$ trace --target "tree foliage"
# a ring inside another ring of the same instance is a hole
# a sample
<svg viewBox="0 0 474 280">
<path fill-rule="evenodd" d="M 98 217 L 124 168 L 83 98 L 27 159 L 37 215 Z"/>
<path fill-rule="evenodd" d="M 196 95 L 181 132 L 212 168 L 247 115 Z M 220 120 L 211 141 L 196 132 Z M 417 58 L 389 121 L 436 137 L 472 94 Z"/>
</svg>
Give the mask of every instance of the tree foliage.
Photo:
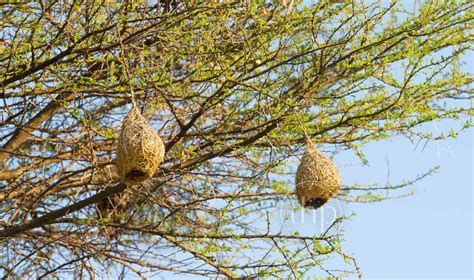
<svg viewBox="0 0 474 280">
<path fill-rule="evenodd" d="M 295 1 L 130 1 L 84 0 L 1 4 L 0 9 L 0 91 L 2 113 L 0 121 L 0 226 L 2 273 L 12 279 L 73 274 L 79 278 L 130 273 L 143 277 L 152 273 L 179 273 L 215 277 L 282 277 L 299 278 L 304 275 L 341 276 L 360 272 L 355 260 L 341 249 L 341 217 L 321 232 L 308 235 L 288 232 L 277 226 L 274 215 L 282 204 L 295 202 L 293 195 L 294 162 L 304 150 L 305 133 L 329 155 L 350 149 L 364 161 L 362 147 L 367 143 L 401 135 L 417 142 L 453 137 L 471 126 L 470 121 L 446 135 L 433 135 L 420 129 L 427 122 L 472 116 L 472 77 L 459 67 L 472 42 L 472 4 L 467 1 L 429 1 L 416 7 L 405 7 L 400 3 L 321 1 L 312 4 Z M 132 98 L 137 100 L 145 117 L 159 132 L 166 145 L 166 159 L 150 181 L 127 187 L 119 182 L 114 166 L 115 150 L 120 123 L 130 108 Z M 384 198 L 387 192 L 408 187 L 409 182 L 396 186 L 370 187 L 345 185 L 337 198 L 341 201 L 376 201 Z M 333 259 L 340 260 L 340 267 L 332 267 Z"/>
</svg>

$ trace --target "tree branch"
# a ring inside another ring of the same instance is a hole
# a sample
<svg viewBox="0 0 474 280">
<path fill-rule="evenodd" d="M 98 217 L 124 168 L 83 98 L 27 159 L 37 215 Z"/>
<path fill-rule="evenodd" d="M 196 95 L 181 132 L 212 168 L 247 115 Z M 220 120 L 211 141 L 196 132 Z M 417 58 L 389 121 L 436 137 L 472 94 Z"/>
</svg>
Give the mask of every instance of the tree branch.
<svg viewBox="0 0 474 280">
<path fill-rule="evenodd" d="M 108 188 L 103 191 L 88 198 L 78 202 L 74 204 L 51 212 L 38 218 L 32 220 L 22 224 L 6 228 L 0 231 L 0 238 L 12 237 L 20 233 L 39 227 L 65 215 L 78 211 L 85 207 L 98 202 L 107 197 L 111 195 L 119 193 L 125 190 L 126 185 L 121 183 L 117 185 L 109 188 Z"/>
</svg>

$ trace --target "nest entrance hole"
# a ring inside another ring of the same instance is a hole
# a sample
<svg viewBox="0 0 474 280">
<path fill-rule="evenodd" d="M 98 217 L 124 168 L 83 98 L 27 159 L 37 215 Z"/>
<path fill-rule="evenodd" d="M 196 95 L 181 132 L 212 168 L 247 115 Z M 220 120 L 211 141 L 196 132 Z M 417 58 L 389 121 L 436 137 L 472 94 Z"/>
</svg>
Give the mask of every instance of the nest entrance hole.
<svg viewBox="0 0 474 280">
<path fill-rule="evenodd" d="M 307 201 L 306 202 L 304 206 L 305 207 L 314 208 L 312 209 L 317 209 L 324 205 L 327 201 L 327 199 L 318 198 L 314 198 Z"/>
<path fill-rule="evenodd" d="M 125 177 L 127 180 L 134 181 L 144 178 L 148 177 L 147 173 L 144 172 L 140 170 L 133 169 L 127 173 L 126 173 Z"/>
</svg>

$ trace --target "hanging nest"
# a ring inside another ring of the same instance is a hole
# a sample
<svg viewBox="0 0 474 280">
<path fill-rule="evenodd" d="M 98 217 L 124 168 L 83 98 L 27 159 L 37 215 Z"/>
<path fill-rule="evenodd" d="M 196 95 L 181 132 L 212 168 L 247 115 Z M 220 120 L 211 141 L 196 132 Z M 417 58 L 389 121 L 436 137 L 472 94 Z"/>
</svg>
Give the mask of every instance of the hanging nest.
<svg viewBox="0 0 474 280">
<path fill-rule="evenodd" d="M 123 123 L 119 138 L 116 164 L 121 181 L 128 185 L 133 185 L 139 183 L 152 177 L 158 167 L 164 158 L 165 147 L 157 131 L 152 128 L 141 114 L 137 106 L 135 104 L 126 117 Z"/>
<path fill-rule="evenodd" d="M 312 144 L 308 143 L 307 147 L 296 173 L 296 194 L 301 205 L 304 207 L 317 209 L 326 203 L 330 199 L 338 193 L 341 182 L 339 171 L 331 159 L 327 157 L 317 149 L 312 146 Z"/>
</svg>

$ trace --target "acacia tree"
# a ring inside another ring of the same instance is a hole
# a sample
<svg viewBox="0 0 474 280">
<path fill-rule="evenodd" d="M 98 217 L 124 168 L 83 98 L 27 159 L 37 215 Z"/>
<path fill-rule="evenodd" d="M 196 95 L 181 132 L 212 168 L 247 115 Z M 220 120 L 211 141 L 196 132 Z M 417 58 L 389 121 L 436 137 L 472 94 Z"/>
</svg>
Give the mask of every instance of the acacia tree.
<svg viewBox="0 0 474 280">
<path fill-rule="evenodd" d="M 0 126 L 0 234 L 2 274 L 7 278 L 58 277 L 72 274 L 79 278 L 133 274 L 143 277 L 166 273 L 191 274 L 209 277 L 283 277 L 298 278 L 304 275 L 341 276 L 360 272 L 355 260 L 343 252 L 341 232 L 337 226 L 345 217 L 341 216 L 319 233 L 304 235 L 286 231 L 276 225 L 273 213 L 284 203 L 294 203 L 293 190 L 294 162 L 304 150 L 306 134 L 328 154 L 351 150 L 364 162 L 362 147 L 367 143 L 401 135 L 417 142 L 452 137 L 471 126 L 470 121 L 448 135 L 425 134 L 420 126 L 433 120 L 456 119 L 473 114 L 468 101 L 473 98 L 469 73 L 463 73 L 458 65 L 472 40 L 472 4 L 467 1 L 433 1 L 405 8 L 398 2 L 386 4 L 345 1 L 322 1 L 312 4 L 293 1 L 209 1 L 134 1 L 81 0 L 1 4 L 0 79 L 2 112 Z M 126 186 L 119 181 L 114 165 L 115 147 L 121 122 L 130 108 L 132 93 L 147 120 L 158 130 L 166 145 L 166 157 L 152 179 L 134 186 Z M 359 185 L 343 185 L 338 201 L 378 201 L 407 187 L 422 176 L 397 186 L 366 187 Z M 333 268 L 334 259 L 341 259 L 340 267 Z"/>
</svg>

